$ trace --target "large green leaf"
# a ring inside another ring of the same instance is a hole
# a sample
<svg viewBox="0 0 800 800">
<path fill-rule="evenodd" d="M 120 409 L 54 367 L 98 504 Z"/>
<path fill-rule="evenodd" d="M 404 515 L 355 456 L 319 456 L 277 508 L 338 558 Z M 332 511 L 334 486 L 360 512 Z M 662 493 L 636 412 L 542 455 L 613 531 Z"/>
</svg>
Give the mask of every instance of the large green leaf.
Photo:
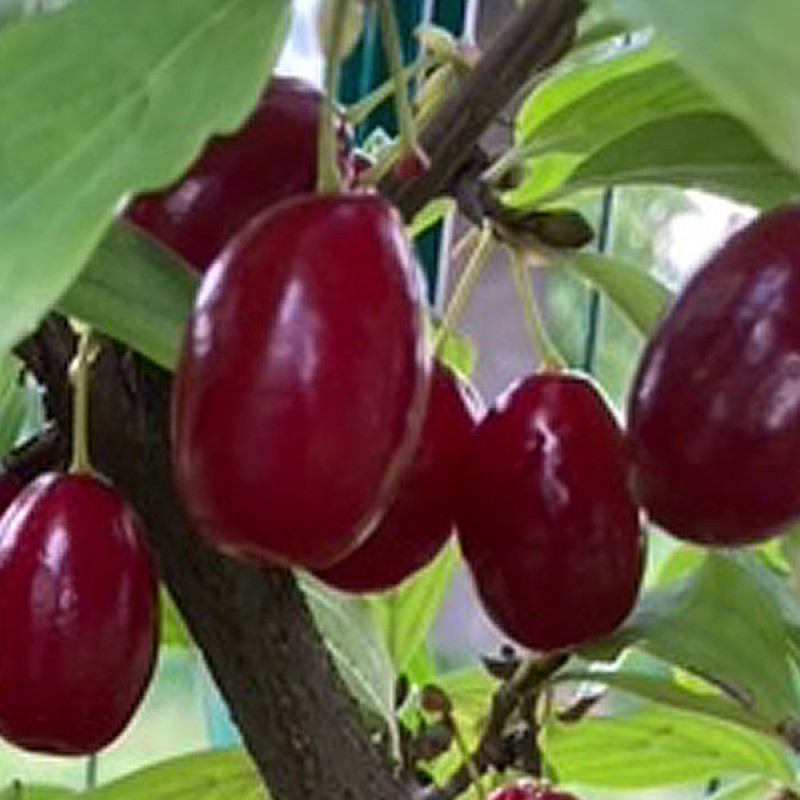
<svg viewBox="0 0 800 800">
<path fill-rule="evenodd" d="M 374 597 L 371 601 L 380 623 L 386 645 L 397 673 L 402 673 L 426 641 L 428 633 L 450 583 L 455 557 L 455 549 L 452 541 L 431 564 L 408 579 L 396 589 Z"/>
<path fill-rule="evenodd" d="M 238 800 L 257 800 L 267 796 L 261 780 L 254 766 L 244 751 L 238 749 L 205 752 L 174 758 L 143 769 L 80 795 L 87 800 L 191 800 L 217 800 L 234 797 Z"/>
<path fill-rule="evenodd" d="M 114 225 L 108 231 L 92 255 L 87 266 L 59 302 L 58 307 L 62 312 L 79 318 L 97 330 L 128 345 L 166 369 L 173 369 L 177 361 L 185 320 L 190 310 L 197 282 L 196 273 L 180 264 L 172 253 L 121 225 Z"/>
<path fill-rule="evenodd" d="M 18 782 L 12 782 L 11 784 L 0 789 L 0 800 L 68 800 L 75 797 L 76 793 L 73 790 L 63 787 L 41 784 L 33 784 Z"/>
<path fill-rule="evenodd" d="M 605 53 L 603 57 L 556 74 L 532 92 L 517 117 L 515 129 L 516 151 L 530 158 L 525 181 L 505 199 L 518 208 L 527 208 L 585 188 L 628 183 L 658 183 L 701 188 L 761 206 L 775 205 L 800 193 L 800 179 L 765 147 L 750 129 L 724 109 L 682 67 L 674 53 L 657 43 Z"/>
<path fill-rule="evenodd" d="M 707 553 L 698 567 L 666 584 L 645 593 L 630 618 L 605 644 L 619 649 L 633 643 L 668 662 L 700 675 L 722 688 L 760 718 L 795 729 L 800 719 L 800 610 L 796 599 L 785 584 L 757 554 L 748 552 L 724 553 Z"/>
<path fill-rule="evenodd" d="M 780 747 L 768 738 L 727 723 L 663 707 L 653 706 L 629 714 L 607 717 L 589 717 L 578 723 L 551 722 L 541 736 L 544 752 L 560 781 L 612 789 L 641 789 L 672 784 L 696 783 L 724 774 L 761 775 L 783 781 L 792 781 L 791 769 Z"/>
<path fill-rule="evenodd" d="M 679 51 L 682 62 L 721 103 L 750 126 L 775 154 L 800 173 L 800 82 L 796 79 L 800 71 L 800 48 L 797 43 L 797 33 L 800 28 L 800 4 L 795 0 L 763 0 L 733 3 L 729 0 L 604 0 L 608 8 L 637 24 L 653 25 L 661 36 Z"/>
<path fill-rule="evenodd" d="M 551 267 L 569 269 L 599 288 L 608 296 L 641 334 L 646 337 L 650 335 L 672 301 L 673 296 L 669 289 L 653 275 L 621 260 L 588 252 L 559 251 L 552 254 L 547 262 Z"/>
<path fill-rule="evenodd" d="M 646 122 L 595 150 L 564 176 L 560 186 L 551 188 L 546 197 L 550 199 L 582 189 L 625 184 L 662 184 L 701 189 L 730 197 L 738 201 L 764 207 L 772 206 L 787 201 L 800 194 L 800 179 L 774 158 L 754 135 L 738 121 L 723 113 L 707 111 L 685 113 Z"/>
<path fill-rule="evenodd" d="M 338 670 L 353 695 L 368 709 L 382 718 L 394 733 L 395 728 L 394 713 L 395 675 L 392 662 L 383 640 L 372 608 L 367 600 L 331 589 L 310 575 L 298 572 L 298 581 L 305 595 L 316 623 L 324 637 Z"/>
<path fill-rule="evenodd" d="M 716 109 L 716 104 L 682 69 L 671 52 L 662 47 L 652 46 L 622 50 L 610 57 L 578 66 L 544 82 L 530 95 L 517 117 L 515 127 L 515 144 L 531 155 L 554 150 L 587 153 L 630 130 L 650 121 L 691 111 Z"/>
<path fill-rule="evenodd" d="M 29 17 L 0 29 L 0 228 L 0 353 L 30 329 L 72 283 L 110 222 L 118 199 L 125 193 L 161 184 L 178 176 L 212 132 L 233 130 L 253 105 L 267 77 L 285 33 L 290 5 L 288 0 L 81 0 L 57 12 Z"/>
</svg>

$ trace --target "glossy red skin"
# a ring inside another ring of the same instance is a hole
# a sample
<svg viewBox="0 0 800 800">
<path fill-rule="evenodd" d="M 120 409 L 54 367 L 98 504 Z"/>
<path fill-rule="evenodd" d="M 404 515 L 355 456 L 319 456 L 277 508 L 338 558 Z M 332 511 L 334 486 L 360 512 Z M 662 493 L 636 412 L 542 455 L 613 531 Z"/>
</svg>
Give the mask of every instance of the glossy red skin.
<svg viewBox="0 0 800 800">
<path fill-rule="evenodd" d="M 469 448 L 457 524 L 461 545 L 477 589 L 488 614 L 509 637 L 534 650 L 555 651 L 595 639 L 612 631 L 629 613 L 638 595 L 644 555 L 637 511 L 626 486 L 627 462 L 622 432 L 601 396 L 588 380 L 572 374 L 540 374 L 526 378 L 500 399 L 479 426 Z"/>
<path fill-rule="evenodd" d="M 122 732 L 138 706 L 152 674 L 158 639 L 157 583 L 138 517 L 112 488 L 92 478 L 47 473 L 26 487 L 0 520 L 0 606 L 3 622 L 3 645 L 0 649 L 0 736 L 19 747 L 39 752 L 67 755 L 88 754 L 104 748 Z"/>
<path fill-rule="evenodd" d="M 675 536 L 709 545 L 731 546 L 759 541 L 779 533 L 800 513 L 800 222 L 800 205 L 767 214 L 732 237 L 691 279 L 649 343 L 640 361 L 629 401 L 629 438 L 634 467 L 632 482 L 636 496 L 653 520 Z"/>
<path fill-rule="evenodd" d="M 195 163 L 179 181 L 162 191 L 141 195 L 132 201 L 125 213 L 127 219 L 179 254 L 198 270 L 205 271 L 233 236 L 257 213 L 286 199 L 314 189 L 317 177 L 317 143 L 321 95 L 315 88 L 299 80 L 275 76 L 271 81 L 260 103 L 243 126 L 232 135 L 213 138 Z M 343 151 L 340 166 L 347 168 L 348 161 Z"/>
<path fill-rule="evenodd" d="M 228 247 L 203 280 L 187 329 L 174 390 L 172 437 L 176 479 L 186 507 L 202 534 L 224 551 L 269 563 L 320 568 L 339 560 L 362 541 L 385 508 L 398 476 L 412 457 L 422 424 L 429 366 L 421 330 L 417 280 L 400 219 L 391 207 L 376 195 L 308 196 L 285 203 L 257 219 Z"/>
<path fill-rule="evenodd" d="M 25 484 L 18 478 L 14 474 L 0 470 L 0 513 L 1 515 L 14 499 L 22 490 Z"/>
<path fill-rule="evenodd" d="M 548 787 L 539 787 L 529 784 L 520 784 L 513 786 L 501 787 L 490 794 L 489 800 L 578 800 L 574 795 Z"/>
<path fill-rule="evenodd" d="M 480 410 L 479 404 L 463 382 L 445 366 L 438 363 L 433 368 L 431 387 L 421 438 L 410 466 L 403 474 L 396 496 L 377 528 L 361 546 L 331 567 L 316 573 L 319 578 L 336 588 L 357 593 L 383 591 L 394 587 L 430 562 L 442 548 L 452 532 L 459 489 L 458 479 L 466 446 L 475 428 Z"/>
</svg>

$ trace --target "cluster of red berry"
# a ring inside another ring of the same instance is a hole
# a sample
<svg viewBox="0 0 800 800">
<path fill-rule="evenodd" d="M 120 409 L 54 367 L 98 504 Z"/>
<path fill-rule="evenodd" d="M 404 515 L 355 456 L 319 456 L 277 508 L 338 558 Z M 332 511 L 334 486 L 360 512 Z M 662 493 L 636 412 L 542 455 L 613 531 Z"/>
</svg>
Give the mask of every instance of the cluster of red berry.
<svg viewBox="0 0 800 800">
<path fill-rule="evenodd" d="M 319 94 L 295 82 L 277 78 L 238 134 L 213 140 L 190 171 L 173 187 L 134 200 L 125 216 L 203 272 L 175 379 L 171 433 L 177 488 L 199 533 L 225 552 L 261 563 L 306 568 L 333 586 L 360 593 L 394 587 L 433 558 L 455 529 L 485 609 L 511 638 L 538 651 L 562 650 L 611 632 L 626 616 L 636 601 L 645 560 L 639 506 L 674 535 L 705 543 L 734 544 L 773 535 L 800 512 L 800 463 L 793 450 L 800 437 L 800 308 L 800 211 L 794 208 L 766 216 L 731 240 L 690 283 L 647 347 L 631 395 L 627 435 L 589 379 L 556 371 L 529 376 L 510 389 L 485 415 L 466 381 L 431 360 L 425 344 L 415 263 L 398 214 L 374 192 L 315 195 Z M 155 581 L 135 514 L 104 484 L 84 476 L 41 477 L 14 499 L 0 523 L 0 606 L 8 623 L 0 659 L 0 735 L 30 748 L 69 753 L 94 751 L 115 737 L 134 711 L 150 676 L 157 642 Z M 339 166 L 352 186 L 353 159 L 344 131 Z"/>
</svg>

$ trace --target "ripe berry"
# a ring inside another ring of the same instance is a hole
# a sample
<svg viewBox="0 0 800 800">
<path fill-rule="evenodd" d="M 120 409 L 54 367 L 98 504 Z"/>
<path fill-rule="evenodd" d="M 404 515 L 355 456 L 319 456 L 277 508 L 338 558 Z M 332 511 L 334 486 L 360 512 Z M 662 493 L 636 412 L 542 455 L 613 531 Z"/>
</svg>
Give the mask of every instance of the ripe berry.
<svg viewBox="0 0 800 800">
<path fill-rule="evenodd" d="M 649 343 L 640 362 L 629 401 L 629 428 L 634 493 L 654 521 L 678 537 L 707 544 L 734 545 L 757 541 L 781 532 L 784 526 L 800 514 L 800 254 L 800 205 L 768 213 L 731 238 L 691 279 Z"/>
<path fill-rule="evenodd" d="M 12 473 L 0 470 L 0 516 L 24 487 L 24 483 Z"/>
<path fill-rule="evenodd" d="M 417 279 L 399 215 L 377 195 L 308 196 L 285 203 L 262 215 L 228 246 L 203 280 L 187 328 L 174 393 L 172 437 L 177 482 L 187 508 L 201 533 L 222 549 L 269 562 L 318 568 L 328 566 L 358 545 L 376 521 L 415 448 L 424 408 L 427 368 L 420 323 Z"/>
<path fill-rule="evenodd" d="M 175 251 L 199 270 L 205 270 L 232 237 L 257 213 L 286 199 L 314 189 L 317 175 L 317 142 L 321 95 L 316 89 L 296 79 L 273 77 L 259 104 L 241 129 L 230 135 L 213 138 L 196 162 L 180 180 L 166 189 L 135 198 L 126 211 L 126 218 Z M 345 128 L 340 127 L 340 165 L 350 178 Z"/>
<path fill-rule="evenodd" d="M 3 623 L 3 645 L 0 649 L 0 735 L 21 748 L 56 754 L 88 754 L 103 748 L 122 732 L 137 707 L 148 684 L 155 663 L 158 618 L 157 585 L 139 519 L 112 488 L 89 476 L 46 474 L 27 486 L 0 519 L 0 606 Z"/>
<path fill-rule="evenodd" d="M 537 786 L 527 783 L 520 783 L 520 784 L 503 787 L 497 789 L 489 795 L 489 800 L 577 800 L 574 795 L 546 786 Z"/>
<path fill-rule="evenodd" d="M 514 640 L 535 650 L 554 651 L 608 634 L 627 616 L 637 596 L 644 560 L 637 512 L 626 487 L 627 464 L 622 432 L 598 391 L 586 379 L 570 374 L 538 374 L 525 379 L 500 398 L 478 428 L 470 444 L 457 523 L 462 548 L 484 607 L 500 628 Z"/>
<path fill-rule="evenodd" d="M 330 585 L 352 592 L 380 591 L 394 587 L 433 559 L 443 546 L 452 532 L 458 489 L 457 479 L 468 440 L 475 427 L 479 410 L 473 396 L 468 395 L 466 386 L 447 368 L 437 363 L 433 370 L 431 390 L 421 437 L 412 463 L 403 475 L 395 498 L 378 527 L 360 547 L 333 566 L 317 572 L 318 577 Z"/>
</svg>

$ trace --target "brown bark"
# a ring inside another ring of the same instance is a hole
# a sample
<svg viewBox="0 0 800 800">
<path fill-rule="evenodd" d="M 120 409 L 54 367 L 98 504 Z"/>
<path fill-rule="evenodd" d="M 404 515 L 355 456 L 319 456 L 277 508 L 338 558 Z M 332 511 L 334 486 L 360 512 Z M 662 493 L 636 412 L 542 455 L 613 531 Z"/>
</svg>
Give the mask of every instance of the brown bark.
<svg viewBox="0 0 800 800">
<path fill-rule="evenodd" d="M 370 744 L 358 712 L 339 679 L 290 572 L 261 569 L 232 561 L 210 550 L 193 533 L 174 494 L 170 477 L 168 439 L 169 376 L 141 359 L 106 344 L 96 367 L 92 403 L 92 452 L 96 466 L 126 493 L 147 523 L 159 568 L 240 728 L 246 746 L 275 798 L 282 800 L 377 800 L 407 797 L 408 793 Z M 530 76 L 564 49 L 582 6 L 580 0 L 531 0 L 501 34 L 457 95 L 448 102 L 425 134 L 424 144 L 433 160 L 429 174 L 407 184 L 388 179 L 382 189 L 410 216 L 435 194 L 447 191 L 483 131 Z M 47 388 L 50 410 L 63 431 L 69 430 L 69 395 L 66 372 L 74 341 L 65 323 L 51 318 L 18 351 Z"/>
</svg>

